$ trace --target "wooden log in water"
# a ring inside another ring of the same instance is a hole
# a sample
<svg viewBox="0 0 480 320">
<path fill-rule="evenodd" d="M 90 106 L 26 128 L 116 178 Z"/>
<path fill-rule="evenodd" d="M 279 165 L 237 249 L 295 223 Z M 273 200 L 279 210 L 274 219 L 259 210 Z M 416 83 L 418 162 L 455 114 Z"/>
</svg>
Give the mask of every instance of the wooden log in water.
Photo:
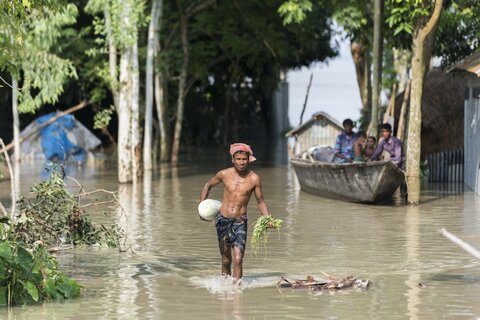
<svg viewBox="0 0 480 320">
<path fill-rule="evenodd" d="M 289 289 L 306 289 L 314 291 L 331 290 L 338 290 L 350 288 L 357 289 L 365 290 L 368 286 L 370 282 L 367 280 L 357 279 L 350 275 L 342 278 L 329 277 L 329 279 L 316 280 L 311 276 L 307 276 L 307 279 L 295 280 L 289 280 L 283 277 L 279 281 L 277 284 L 277 288 L 282 289 L 288 288 Z"/>
</svg>

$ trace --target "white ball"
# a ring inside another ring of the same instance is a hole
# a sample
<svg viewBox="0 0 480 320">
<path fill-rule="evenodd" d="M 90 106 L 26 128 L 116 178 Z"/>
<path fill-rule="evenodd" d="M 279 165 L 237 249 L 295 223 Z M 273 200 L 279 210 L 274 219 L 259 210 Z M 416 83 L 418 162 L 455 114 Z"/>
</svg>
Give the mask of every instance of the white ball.
<svg viewBox="0 0 480 320">
<path fill-rule="evenodd" d="M 206 199 L 200 203 L 198 207 L 198 212 L 201 217 L 205 220 L 210 221 L 214 219 L 216 215 L 219 211 L 221 206 L 221 202 L 217 200 L 210 199 Z"/>
</svg>

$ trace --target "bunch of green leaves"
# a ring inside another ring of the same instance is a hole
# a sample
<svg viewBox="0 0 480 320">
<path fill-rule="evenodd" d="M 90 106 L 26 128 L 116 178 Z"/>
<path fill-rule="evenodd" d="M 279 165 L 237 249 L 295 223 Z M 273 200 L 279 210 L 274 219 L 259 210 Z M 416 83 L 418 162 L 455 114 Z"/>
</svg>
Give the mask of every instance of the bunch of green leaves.
<svg viewBox="0 0 480 320">
<path fill-rule="evenodd" d="M 108 109 L 104 109 L 96 113 L 94 117 L 94 129 L 99 129 L 106 128 L 109 124 L 111 120 L 111 116 L 114 111 L 114 107 L 112 106 Z"/>
<path fill-rule="evenodd" d="M 33 186 L 31 190 L 33 197 L 20 199 L 18 205 L 21 215 L 17 220 L 15 226 L 16 238 L 23 241 L 28 244 L 40 241 L 48 246 L 64 244 L 83 245 L 106 244 L 110 246 L 118 246 L 120 235 L 116 227 L 109 229 L 103 226 L 97 227 L 85 213 L 79 204 L 78 200 L 73 194 L 68 191 L 63 179 L 63 172 L 58 170 L 58 168 L 53 168 L 50 175 L 50 179 L 39 183 Z"/>
<path fill-rule="evenodd" d="M 24 243 L 15 239 L 14 229 L 9 224 L 8 218 L 3 218 L 0 222 L 0 233 L 3 237 L 0 241 L 0 306 L 30 303 L 55 299 L 64 299 L 79 296 L 81 287 L 76 281 L 68 277 L 61 272 L 58 267 L 58 263 L 55 257 L 51 256 L 43 246 L 28 246 Z"/>
<path fill-rule="evenodd" d="M 306 14 L 312 11 L 312 2 L 309 0 L 287 0 L 278 8 L 278 12 L 283 19 L 283 24 L 287 25 L 291 23 L 300 23 L 306 18 Z"/>
<path fill-rule="evenodd" d="M 265 249 L 268 241 L 269 232 L 269 228 L 273 228 L 279 231 L 282 224 L 283 224 L 283 220 L 273 218 L 272 216 L 263 216 L 258 218 L 254 226 L 253 235 L 252 233 L 251 245 L 255 256 L 262 244 Z"/>
</svg>

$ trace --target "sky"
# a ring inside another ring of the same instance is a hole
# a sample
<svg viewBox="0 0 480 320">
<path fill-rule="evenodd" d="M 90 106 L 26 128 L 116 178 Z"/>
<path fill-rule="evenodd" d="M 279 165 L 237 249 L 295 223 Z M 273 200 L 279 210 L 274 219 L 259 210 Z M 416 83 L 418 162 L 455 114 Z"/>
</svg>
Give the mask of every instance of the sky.
<svg viewBox="0 0 480 320">
<path fill-rule="evenodd" d="M 348 41 L 342 41 L 340 44 L 339 56 L 331 60 L 327 63 L 318 63 L 308 68 L 303 68 L 300 70 L 292 70 L 287 73 L 287 79 L 289 83 L 289 115 L 290 125 L 294 127 L 298 126 L 301 112 L 304 102 L 310 75 L 313 71 L 313 79 L 305 112 L 303 118 L 303 123 L 311 118 L 312 114 L 321 111 L 325 112 L 337 119 L 340 123 L 346 118 L 350 118 L 355 121 L 360 117 L 361 101 L 357 83 L 355 69 L 351 55 Z"/>
</svg>

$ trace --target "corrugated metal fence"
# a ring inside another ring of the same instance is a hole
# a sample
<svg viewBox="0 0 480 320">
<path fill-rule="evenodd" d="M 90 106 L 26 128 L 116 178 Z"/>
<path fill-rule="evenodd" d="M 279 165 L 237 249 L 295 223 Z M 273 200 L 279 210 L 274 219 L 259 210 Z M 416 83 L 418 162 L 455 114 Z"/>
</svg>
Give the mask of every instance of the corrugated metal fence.
<svg viewBox="0 0 480 320">
<path fill-rule="evenodd" d="M 450 150 L 431 154 L 427 156 L 427 163 L 429 171 L 428 182 L 464 182 L 464 150 Z"/>
</svg>

